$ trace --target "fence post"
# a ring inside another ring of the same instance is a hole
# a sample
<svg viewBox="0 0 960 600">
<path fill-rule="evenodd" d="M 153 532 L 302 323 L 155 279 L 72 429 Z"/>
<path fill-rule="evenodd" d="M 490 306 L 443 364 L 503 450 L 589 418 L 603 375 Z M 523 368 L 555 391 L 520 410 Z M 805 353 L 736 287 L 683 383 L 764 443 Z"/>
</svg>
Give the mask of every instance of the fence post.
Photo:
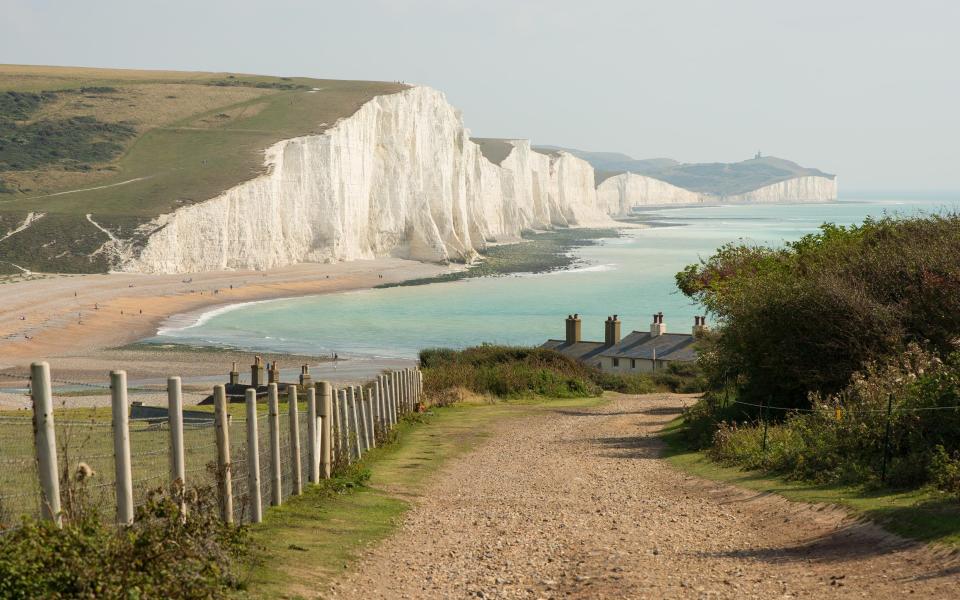
<svg viewBox="0 0 960 600">
<path fill-rule="evenodd" d="M 47 362 L 31 363 L 30 389 L 33 401 L 35 442 L 41 488 L 41 509 L 43 518 L 54 521 L 58 527 L 62 526 L 61 503 L 58 474 L 58 464 L 55 435 L 52 393 L 49 366 Z"/>
<path fill-rule="evenodd" d="M 762 416 L 764 425 L 762 445 L 762 451 L 766 454 L 767 448 L 768 425 L 769 419 L 769 407 L 772 402 L 772 396 L 766 400 L 766 407 L 761 407 Z"/>
<path fill-rule="evenodd" d="M 358 409 L 358 404 L 354 386 L 348 387 L 348 396 L 349 410 L 348 415 L 350 419 L 351 436 L 351 440 L 356 451 L 355 458 L 359 461 L 362 456 L 362 451 L 361 446 L 362 440 L 359 426 Z"/>
<path fill-rule="evenodd" d="M 331 415 L 333 414 L 331 389 L 330 383 L 326 381 L 319 382 L 320 394 L 319 414 L 321 418 L 320 471 L 322 477 L 326 479 L 330 478 L 331 474 L 331 450 L 332 428 L 332 419 Z"/>
<path fill-rule="evenodd" d="M 127 394 L 127 380 L 125 371 L 111 371 L 112 423 L 114 442 L 115 470 L 115 486 L 117 505 L 117 520 L 119 524 L 124 525 L 132 524 L 134 517 L 132 483 Z"/>
<path fill-rule="evenodd" d="M 361 396 L 365 412 L 365 425 L 367 440 L 367 449 L 375 447 L 374 417 L 373 416 L 374 408 L 372 400 L 372 394 L 371 389 L 361 387 Z"/>
<path fill-rule="evenodd" d="M 217 450 L 217 462 L 218 484 L 220 488 L 221 512 L 222 520 L 228 524 L 233 522 L 232 482 L 228 416 L 225 386 L 221 384 L 214 387 L 215 423 Z"/>
<path fill-rule="evenodd" d="M 309 385 L 306 390 L 307 394 L 308 456 L 309 463 L 308 478 L 308 482 L 315 484 L 319 482 L 319 443 L 317 423 L 317 418 L 316 389 L 314 385 Z"/>
<path fill-rule="evenodd" d="M 339 399 L 339 390 L 331 387 L 331 406 L 332 410 L 331 414 L 332 446 L 332 452 L 336 453 L 336 457 L 340 455 L 340 439 L 342 435 L 341 421 L 340 418 L 341 413 Z"/>
<path fill-rule="evenodd" d="M 402 408 L 400 390 L 398 384 L 398 374 L 396 370 L 391 373 L 391 379 L 390 383 L 393 400 L 394 422 L 397 423 L 402 415 Z"/>
<path fill-rule="evenodd" d="M 270 444 L 271 506 L 278 506 L 282 503 L 281 460 L 280 454 L 279 425 L 278 387 L 275 382 L 268 384 L 268 421 Z"/>
<path fill-rule="evenodd" d="M 370 445 L 372 447 L 376 447 L 378 413 L 375 387 L 371 387 L 366 390 L 365 398 L 368 409 L 368 426 Z"/>
<path fill-rule="evenodd" d="M 370 442 L 369 423 L 369 413 L 365 398 L 364 390 L 362 386 L 357 386 L 355 396 L 358 407 L 361 424 L 362 434 L 362 448 L 364 452 L 368 452 L 371 446 Z"/>
<path fill-rule="evenodd" d="M 181 486 L 185 489 L 185 459 L 183 429 L 183 414 L 181 377 L 175 376 L 168 378 L 167 386 L 168 390 L 168 420 L 170 431 L 170 458 L 171 482 L 176 482 L 179 478 Z"/>
<path fill-rule="evenodd" d="M 392 370 L 389 376 L 389 385 L 391 393 L 391 402 L 394 419 L 394 423 L 398 422 L 401 415 L 401 409 L 399 393 L 397 385 L 397 372 Z"/>
<path fill-rule="evenodd" d="M 345 389 L 337 389 L 337 403 L 339 415 L 338 428 L 339 428 L 338 437 L 338 444 L 339 450 L 338 457 L 346 460 L 347 464 L 352 463 L 352 453 L 350 452 L 348 422 L 348 415 L 347 394 Z"/>
<path fill-rule="evenodd" d="M 256 398 L 256 388 L 248 388 L 245 393 L 247 426 L 247 455 L 248 477 L 248 492 L 251 516 L 251 522 L 259 524 L 262 520 L 261 488 L 259 460 L 259 446 Z"/>
<path fill-rule="evenodd" d="M 292 488 L 292 495 L 298 495 L 302 494 L 302 469 L 301 452 L 299 436 L 298 389 L 296 385 L 290 385 L 288 388 L 288 404 L 290 424 L 289 432 L 290 438 L 291 464 Z"/>
<path fill-rule="evenodd" d="M 886 416 L 886 423 L 884 443 L 884 449 L 882 458 L 881 473 L 881 482 L 886 484 L 886 477 L 887 465 L 889 458 L 890 445 L 891 425 L 893 395 L 891 392 L 888 396 L 888 404 Z"/>
</svg>

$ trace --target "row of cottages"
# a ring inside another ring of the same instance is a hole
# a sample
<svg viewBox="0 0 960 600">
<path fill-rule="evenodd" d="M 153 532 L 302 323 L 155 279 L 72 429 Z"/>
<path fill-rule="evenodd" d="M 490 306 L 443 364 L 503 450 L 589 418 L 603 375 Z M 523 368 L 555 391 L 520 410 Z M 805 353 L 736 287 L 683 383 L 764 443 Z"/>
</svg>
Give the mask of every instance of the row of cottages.
<svg viewBox="0 0 960 600">
<path fill-rule="evenodd" d="M 605 329 L 604 342 L 583 341 L 581 335 L 582 328 L 579 314 L 568 315 L 566 322 L 566 335 L 564 340 L 549 339 L 542 347 L 556 350 L 572 358 L 605 371 L 633 373 L 647 373 L 665 369 L 670 362 L 695 362 L 697 357 L 694 345 L 697 336 L 707 328 L 705 316 L 697 316 L 691 333 L 668 333 L 662 312 L 654 315 L 649 331 L 633 331 L 621 340 L 621 322 L 616 314 L 607 318 L 604 324 Z"/>
</svg>

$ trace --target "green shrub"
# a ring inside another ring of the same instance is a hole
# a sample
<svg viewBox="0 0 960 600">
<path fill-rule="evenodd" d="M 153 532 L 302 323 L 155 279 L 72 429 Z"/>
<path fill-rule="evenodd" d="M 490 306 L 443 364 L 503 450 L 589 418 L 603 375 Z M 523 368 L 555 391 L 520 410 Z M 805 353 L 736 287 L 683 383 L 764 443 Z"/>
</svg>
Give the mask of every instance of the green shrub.
<svg viewBox="0 0 960 600">
<path fill-rule="evenodd" d="M 558 398 L 596 396 L 606 390 L 630 394 L 643 394 L 661 391 L 698 392 L 703 390 L 704 380 L 694 364 L 671 365 L 662 372 L 649 374 L 610 373 L 585 365 L 554 350 L 548 349 L 485 345 L 460 351 L 449 349 L 431 349 L 420 352 L 420 360 L 424 373 L 425 390 L 432 402 L 442 404 L 460 400 L 457 390 L 468 390 L 476 394 L 507 398 L 533 395 Z"/>
<path fill-rule="evenodd" d="M 866 220 L 861 226 L 846 227 L 825 224 L 820 231 L 781 248 L 729 244 L 701 264 L 691 265 L 676 276 L 679 289 L 701 303 L 719 319 L 720 327 L 703 340 L 699 361 L 714 388 L 731 379 L 738 380 L 741 396 L 755 403 L 773 397 L 779 407 L 809 407 L 808 393 L 835 394 L 847 386 L 852 375 L 871 362 L 879 362 L 899 355 L 913 341 L 943 354 L 951 352 L 960 333 L 960 214 L 922 218 Z"/>
<path fill-rule="evenodd" d="M 912 346 L 899 358 L 880 366 L 872 364 L 863 372 L 855 375 L 850 385 L 839 393 L 831 396 L 811 395 L 812 409 L 768 415 L 767 446 L 763 449 L 763 428 L 760 411 L 736 413 L 733 419 L 722 418 L 724 408 L 710 407 L 705 400 L 687 414 L 688 422 L 697 432 L 699 442 L 713 428 L 711 457 L 724 463 L 781 473 L 793 478 L 823 483 L 870 484 L 885 483 L 896 487 L 913 488 L 931 483 L 953 494 L 960 490 L 960 353 L 954 354 L 944 363 L 931 354 Z M 886 459 L 885 481 L 881 482 Z"/>
<path fill-rule="evenodd" d="M 447 349 L 428 349 L 419 354 L 424 376 L 424 391 L 432 402 L 442 404 L 456 400 L 454 390 L 463 389 L 479 394 L 507 398 L 530 396 L 562 397 L 583 397 L 600 395 L 602 389 L 593 381 L 591 369 L 555 351 L 546 349 L 486 345 L 458 351 Z"/>
<path fill-rule="evenodd" d="M 53 599 L 82 598 L 124 599 L 141 598 L 202 599 L 224 597 L 239 585 L 236 566 L 248 547 L 245 528 L 225 525 L 220 521 L 214 493 L 208 489 L 196 489 L 183 493 L 158 490 L 150 493 L 145 504 L 138 508 L 134 525 L 119 528 L 106 522 L 95 510 L 87 510 L 76 519 L 67 519 L 62 530 L 49 521 L 25 520 L 21 527 L 0 536 L 0 597 L 14 599 L 49 598 Z M 179 504 L 185 501 L 186 513 L 182 513 Z"/>
</svg>

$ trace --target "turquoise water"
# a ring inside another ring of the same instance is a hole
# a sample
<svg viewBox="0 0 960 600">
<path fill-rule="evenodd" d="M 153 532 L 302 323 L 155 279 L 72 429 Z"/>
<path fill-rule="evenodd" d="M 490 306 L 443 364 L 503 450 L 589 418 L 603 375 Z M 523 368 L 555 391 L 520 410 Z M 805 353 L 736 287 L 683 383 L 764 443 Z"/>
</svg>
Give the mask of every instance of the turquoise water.
<svg viewBox="0 0 960 600">
<path fill-rule="evenodd" d="M 208 315 L 192 326 L 162 330 L 156 341 L 225 346 L 251 350 L 308 353 L 337 353 L 341 356 L 410 358 L 424 347 L 462 347 L 487 342 L 510 344 L 540 344 L 546 339 L 562 337 L 567 313 L 581 313 L 585 339 L 603 339 L 603 321 L 609 314 L 619 314 L 625 331 L 648 328 L 652 313 L 662 311 L 669 331 L 689 331 L 699 308 L 675 290 L 674 275 L 686 265 L 708 255 L 724 243 L 740 239 L 756 243 L 780 244 L 816 230 L 821 223 L 854 224 L 869 216 L 957 210 L 958 199 L 942 198 L 934 200 L 861 200 L 822 204 L 678 208 L 647 211 L 651 217 L 674 225 L 627 231 L 625 237 L 603 240 L 599 245 L 576 250 L 583 264 L 571 270 L 556 273 L 476 279 L 411 287 L 370 290 L 246 304 Z"/>
</svg>

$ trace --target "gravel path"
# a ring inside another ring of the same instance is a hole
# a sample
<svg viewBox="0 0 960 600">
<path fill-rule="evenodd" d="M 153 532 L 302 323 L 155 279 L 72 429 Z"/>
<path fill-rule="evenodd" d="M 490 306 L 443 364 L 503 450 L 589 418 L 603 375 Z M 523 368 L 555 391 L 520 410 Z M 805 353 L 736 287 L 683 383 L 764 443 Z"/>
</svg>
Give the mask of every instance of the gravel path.
<svg viewBox="0 0 960 600">
<path fill-rule="evenodd" d="M 787 502 L 778 496 L 756 493 L 683 475 L 658 457 L 662 442 L 652 434 L 677 414 L 688 397 L 663 394 L 618 397 L 600 409 L 560 410 L 498 422 L 490 439 L 472 452 L 445 465 L 407 516 L 396 534 L 371 550 L 332 587 L 331 595 L 340 598 L 869 598 L 960 598 L 960 562 L 848 518 L 839 509 Z"/>
</svg>

